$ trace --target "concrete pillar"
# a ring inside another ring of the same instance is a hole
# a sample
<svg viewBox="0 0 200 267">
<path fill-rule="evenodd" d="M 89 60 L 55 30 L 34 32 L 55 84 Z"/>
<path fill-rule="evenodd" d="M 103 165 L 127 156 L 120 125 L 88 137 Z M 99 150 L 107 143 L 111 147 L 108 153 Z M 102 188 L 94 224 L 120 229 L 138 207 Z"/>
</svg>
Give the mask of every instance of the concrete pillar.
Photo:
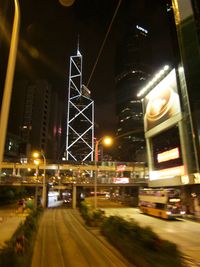
<svg viewBox="0 0 200 267">
<path fill-rule="evenodd" d="M 34 205 L 35 209 L 37 209 L 38 199 L 38 185 L 36 185 L 35 190 L 35 198 Z"/>
<path fill-rule="evenodd" d="M 16 176 L 16 166 L 14 164 L 12 175 L 15 176 Z"/>
<path fill-rule="evenodd" d="M 77 188 L 74 184 L 73 186 L 72 199 L 72 208 L 75 209 L 76 209 L 76 204 L 77 192 Z"/>
<path fill-rule="evenodd" d="M 18 168 L 17 171 L 17 176 L 20 176 L 20 168 Z"/>
</svg>

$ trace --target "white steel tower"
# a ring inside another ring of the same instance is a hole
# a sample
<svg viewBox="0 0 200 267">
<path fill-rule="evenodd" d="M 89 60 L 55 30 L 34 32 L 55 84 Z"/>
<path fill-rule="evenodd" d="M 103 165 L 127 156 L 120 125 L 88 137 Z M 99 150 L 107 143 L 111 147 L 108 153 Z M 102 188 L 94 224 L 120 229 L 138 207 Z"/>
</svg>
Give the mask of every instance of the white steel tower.
<svg viewBox="0 0 200 267">
<path fill-rule="evenodd" d="M 82 56 L 80 52 L 78 46 L 77 51 L 77 55 L 70 57 L 69 83 L 68 92 L 68 99 L 67 122 L 66 150 L 66 160 L 85 161 L 93 161 L 94 147 L 94 101 L 90 97 L 90 92 L 87 87 L 82 84 Z"/>
</svg>

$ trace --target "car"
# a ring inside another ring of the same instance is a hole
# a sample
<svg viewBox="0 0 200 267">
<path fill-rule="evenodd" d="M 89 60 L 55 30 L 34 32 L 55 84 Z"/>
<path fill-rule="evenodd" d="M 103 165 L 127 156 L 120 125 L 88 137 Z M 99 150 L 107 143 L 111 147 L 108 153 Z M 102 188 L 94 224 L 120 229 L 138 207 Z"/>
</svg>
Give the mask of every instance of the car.
<svg viewBox="0 0 200 267">
<path fill-rule="evenodd" d="M 63 201 L 64 204 L 69 205 L 71 204 L 72 200 L 71 198 L 65 198 Z"/>
</svg>

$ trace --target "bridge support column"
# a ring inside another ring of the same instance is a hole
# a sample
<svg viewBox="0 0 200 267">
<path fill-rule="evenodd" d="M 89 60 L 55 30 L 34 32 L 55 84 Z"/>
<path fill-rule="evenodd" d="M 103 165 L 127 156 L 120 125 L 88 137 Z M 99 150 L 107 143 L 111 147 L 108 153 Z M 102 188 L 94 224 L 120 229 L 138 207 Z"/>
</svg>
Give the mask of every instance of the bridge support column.
<svg viewBox="0 0 200 267">
<path fill-rule="evenodd" d="M 38 203 L 38 185 L 36 185 L 35 190 L 35 198 L 34 205 L 35 209 L 37 209 Z"/>
<path fill-rule="evenodd" d="M 20 168 L 18 168 L 17 171 L 17 176 L 20 176 Z"/>
<path fill-rule="evenodd" d="M 13 176 L 16 176 L 16 166 L 14 165 L 12 173 Z"/>
<path fill-rule="evenodd" d="M 76 209 L 76 205 L 77 193 L 77 188 L 74 184 L 73 186 L 72 199 L 72 208 L 75 209 Z"/>
</svg>

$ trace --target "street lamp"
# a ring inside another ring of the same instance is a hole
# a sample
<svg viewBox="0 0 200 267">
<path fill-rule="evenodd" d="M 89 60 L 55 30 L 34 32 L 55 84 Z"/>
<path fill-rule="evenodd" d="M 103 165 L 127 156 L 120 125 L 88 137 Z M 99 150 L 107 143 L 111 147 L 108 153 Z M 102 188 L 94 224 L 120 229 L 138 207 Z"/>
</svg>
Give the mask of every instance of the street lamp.
<svg viewBox="0 0 200 267">
<path fill-rule="evenodd" d="M 46 200 L 47 189 L 46 184 L 46 158 L 43 152 L 44 151 L 37 152 L 36 150 L 33 154 L 34 159 L 35 158 L 37 158 L 41 155 L 43 158 L 44 168 L 43 179 L 43 183 L 42 198 L 42 207 L 45 208 L 46 208 L 47 201 Z"/>
<path fill-rule="evenodd" d="M 3 159 L 4 150 L 6 137 L 7 128 L 9 113 L 10 105 L 12 90 L 14 75 L 16 59 L 19 35 L 20 23 L 20 9 L 19 5 L 18 0 L 14 0 L 15 9 L 13 25 L 11 38 L 9 54 L 7 68 L 5 82 L 3 97 L 2 102 L 0 121 L 0 167 L 1 167 Z"/>
<path fill-rule="evenodd" d="M 105 136 L 103 137 L 99 139 L 100 140 L 96 139 L 95 146 L 95 171 L 94 188 L 94 209 L 98 208 L 97 207 L 97 180 L 98 172 L 97 167 L 98 157 L 98 153 L 99 145 L 100 143 L 106 146 L 111 146 L 113 142 L 113 139 L 109 136 Z"/>
<path fill-rule="evenodd" d="M 35 158 L 34 163 L 36 166 L 36 170 L 35 174 L 36 178 L 36 183 L 38 182 L 38 178 L 39 166 L 39 161 L 40 160 L 36 159 Z M 34 205 L 35 209 L 37 209 L 38 199 L 38 184 L 36 184 L 35 192 L 35 201 Z M 30 170 L 31 169 L 27 170 L 30 171 Z"/>
</svg>

